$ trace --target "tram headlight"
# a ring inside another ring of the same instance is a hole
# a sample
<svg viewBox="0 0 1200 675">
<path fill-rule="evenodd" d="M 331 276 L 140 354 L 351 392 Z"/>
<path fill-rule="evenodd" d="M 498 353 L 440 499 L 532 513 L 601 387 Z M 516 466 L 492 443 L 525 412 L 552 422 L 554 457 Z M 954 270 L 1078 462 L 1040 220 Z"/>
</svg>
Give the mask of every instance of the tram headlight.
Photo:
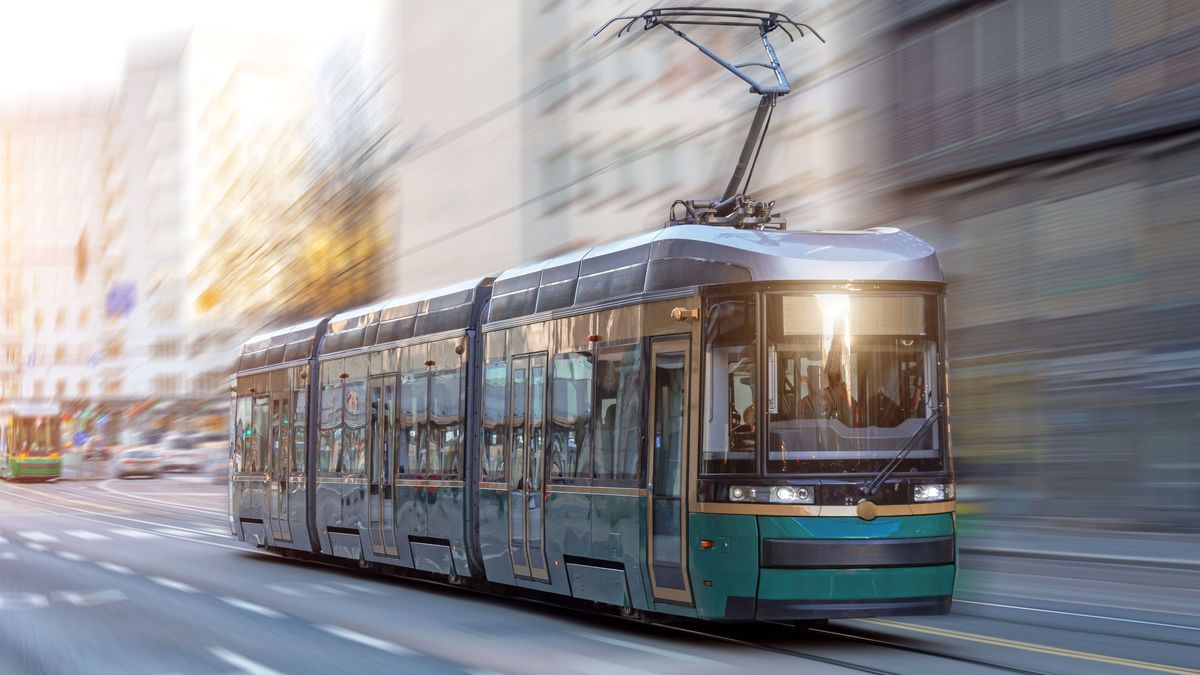
<svg viewBox="0 0 1200 675">
<path fill-rule="evenodd" d="M 812 487 L 804 486 L 796 486 L 785 485 L 774 487 L 771 491 L 769 500 L 773 503 L 796 504 L 810 504 L 814 503 L 815 492 Z"/>
<path fill-rule="evenodd" d="M 913 496 L 914 502 L 928 502 L 945 501 L 954 498 L 954 485 L 952 484 L 919 484 L 913 486 Z"/>
<path fill-rule="evenodd" d="M 745 502 L 754 501 L 755 491 L 753 488 L 742 486 L 733 486 L 729 488 L 728 496 L 730 501 L 735 502 Z"/>
</svg>

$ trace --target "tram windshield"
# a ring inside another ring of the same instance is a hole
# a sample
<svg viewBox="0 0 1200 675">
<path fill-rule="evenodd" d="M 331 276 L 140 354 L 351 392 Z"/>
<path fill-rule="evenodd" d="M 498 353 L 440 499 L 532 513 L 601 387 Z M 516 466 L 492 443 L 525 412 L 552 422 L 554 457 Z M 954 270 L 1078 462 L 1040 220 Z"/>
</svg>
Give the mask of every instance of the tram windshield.
<svg viewBox="0 0 1200 675">
<path fill-rule="evenodd" d="M 710 381 L 704 471 L 710 473 L 757 473 L 764 464 L 767 473 L 852 473 L 877 471 L 911 436 L 920 435 L 900 470 L 937 471 L 944 468 L 940 425 L 922 426 L 938 407 L 938 303 L 935 297 L 920 295 L 858 295 L 830 293 L 767 293 L 760 296 L 717 301 L 710 308 L 707 373 Z M 766 338 L 761 348 L 756 343 L 755 303 L 761 303 Z M 765 456 L 761 457 L 756 444 L 765 443 Z"/>
<path fill-rule="evenodd" d="M 24 417 L 15 419 L 13 444 L 11 452 L 19 456 L 42 457 L 58 451 L 58 421 L 55 417 L 43 416 L 37 417 Z"/>
</svg>

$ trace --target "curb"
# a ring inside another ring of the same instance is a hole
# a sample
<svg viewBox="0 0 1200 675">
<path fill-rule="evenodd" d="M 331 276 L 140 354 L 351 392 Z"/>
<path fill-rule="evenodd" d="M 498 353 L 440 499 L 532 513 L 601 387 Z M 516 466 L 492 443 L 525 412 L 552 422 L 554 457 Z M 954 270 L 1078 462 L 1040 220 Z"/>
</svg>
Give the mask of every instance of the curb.
<svg viewBox="0 0 1200 675">
<path fill-rule="evenodd" d="M 1001 556 L 1036 559 L 1055 560 L 1069 562 L 1127 565 L 1191 571 L 1200 571 L 1200 561 L 1174 558 L 1160 558 L 1118 555 L 1101 555 L 1065 552 L 1066 551 L 1041 551 L 1024 549 L 991 547 L 959 546 L 959 554 Z"/>
</svg>

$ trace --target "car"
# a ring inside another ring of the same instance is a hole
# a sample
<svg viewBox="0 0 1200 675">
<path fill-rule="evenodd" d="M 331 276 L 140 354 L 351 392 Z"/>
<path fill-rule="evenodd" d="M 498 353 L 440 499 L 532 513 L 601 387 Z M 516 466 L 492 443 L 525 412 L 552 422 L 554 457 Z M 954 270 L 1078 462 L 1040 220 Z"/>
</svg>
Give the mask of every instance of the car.
<svg viewBox="0 0 1200 675">
<path fill-rule="evenodd" d="M 115 466 L 116 478 L 128 478 L 134 476 L 144 476 L 157 477 L 161 472 L 162 462 L 157 452 L 151 447 L 140 447 L 126 450 L 119 454 Z"/>
<path fill-rule="evenodd" d="M 177 471 L 198 472 L 203 470 L 207 464 L 208 454 L 207 449 L 199 446 L 195 441 L 193 436 L 174 435 L 166 438 L 160 446 L 160 455 L 163 471 Z"/>
</svg>

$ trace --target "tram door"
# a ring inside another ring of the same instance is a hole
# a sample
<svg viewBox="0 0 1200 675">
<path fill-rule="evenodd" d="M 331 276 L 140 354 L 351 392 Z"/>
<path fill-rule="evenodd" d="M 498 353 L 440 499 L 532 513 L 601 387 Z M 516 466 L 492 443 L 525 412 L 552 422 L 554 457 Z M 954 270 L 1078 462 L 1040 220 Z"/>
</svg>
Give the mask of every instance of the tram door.
<svg viewBox="0 0 1200 675">
<path fill-rule="evenodd" d="M 687 337 L 669 337 L 652 340 L 649 408 L 651 433 L 648 442 L 648 528 L 650 532 L 648 551 L 652 589 L 656 600 L 691 603 L 692 599 L 687 577 L 686 542 L 686 513 L 683 490 L 687 459 L 690 455 L 687 440 L 688 423 L 689 341 Z"/>
<path fill-rule="evenodd" d="M 514 357 L 510 377 L 511 442 L 509 462 L 510 544 L 514 573 L 518 576 L 545 581 L 549 579 L 544 548 L 544 503 L 543 482 L 544 478 L 546 361 L 546 355 Z"/>
<path fill-rule="evenodd" d="M 396 386 L 394 377 L 372 378 L 370 389 L 370 448 L 368 506 L 370 538 L 373 553 L 379 555 L 398 556 L 393 519 L 393 486 L 392 482 L 394 458 L 393 446 L 394 440 L 394 405 Z"/>
<path fill-rule="evenodd" d="M 270 420 L 269 455 L 266 472 L 268 512 L 273 538 L 280 541 L 291 541 L 289 522 L 289 492 L 288 479 L 291 473 L 291 440 L 292 434 L 288 433 L 292 422 L 291 390 L 273 393 L 271 397 Z"/>
</svg>

